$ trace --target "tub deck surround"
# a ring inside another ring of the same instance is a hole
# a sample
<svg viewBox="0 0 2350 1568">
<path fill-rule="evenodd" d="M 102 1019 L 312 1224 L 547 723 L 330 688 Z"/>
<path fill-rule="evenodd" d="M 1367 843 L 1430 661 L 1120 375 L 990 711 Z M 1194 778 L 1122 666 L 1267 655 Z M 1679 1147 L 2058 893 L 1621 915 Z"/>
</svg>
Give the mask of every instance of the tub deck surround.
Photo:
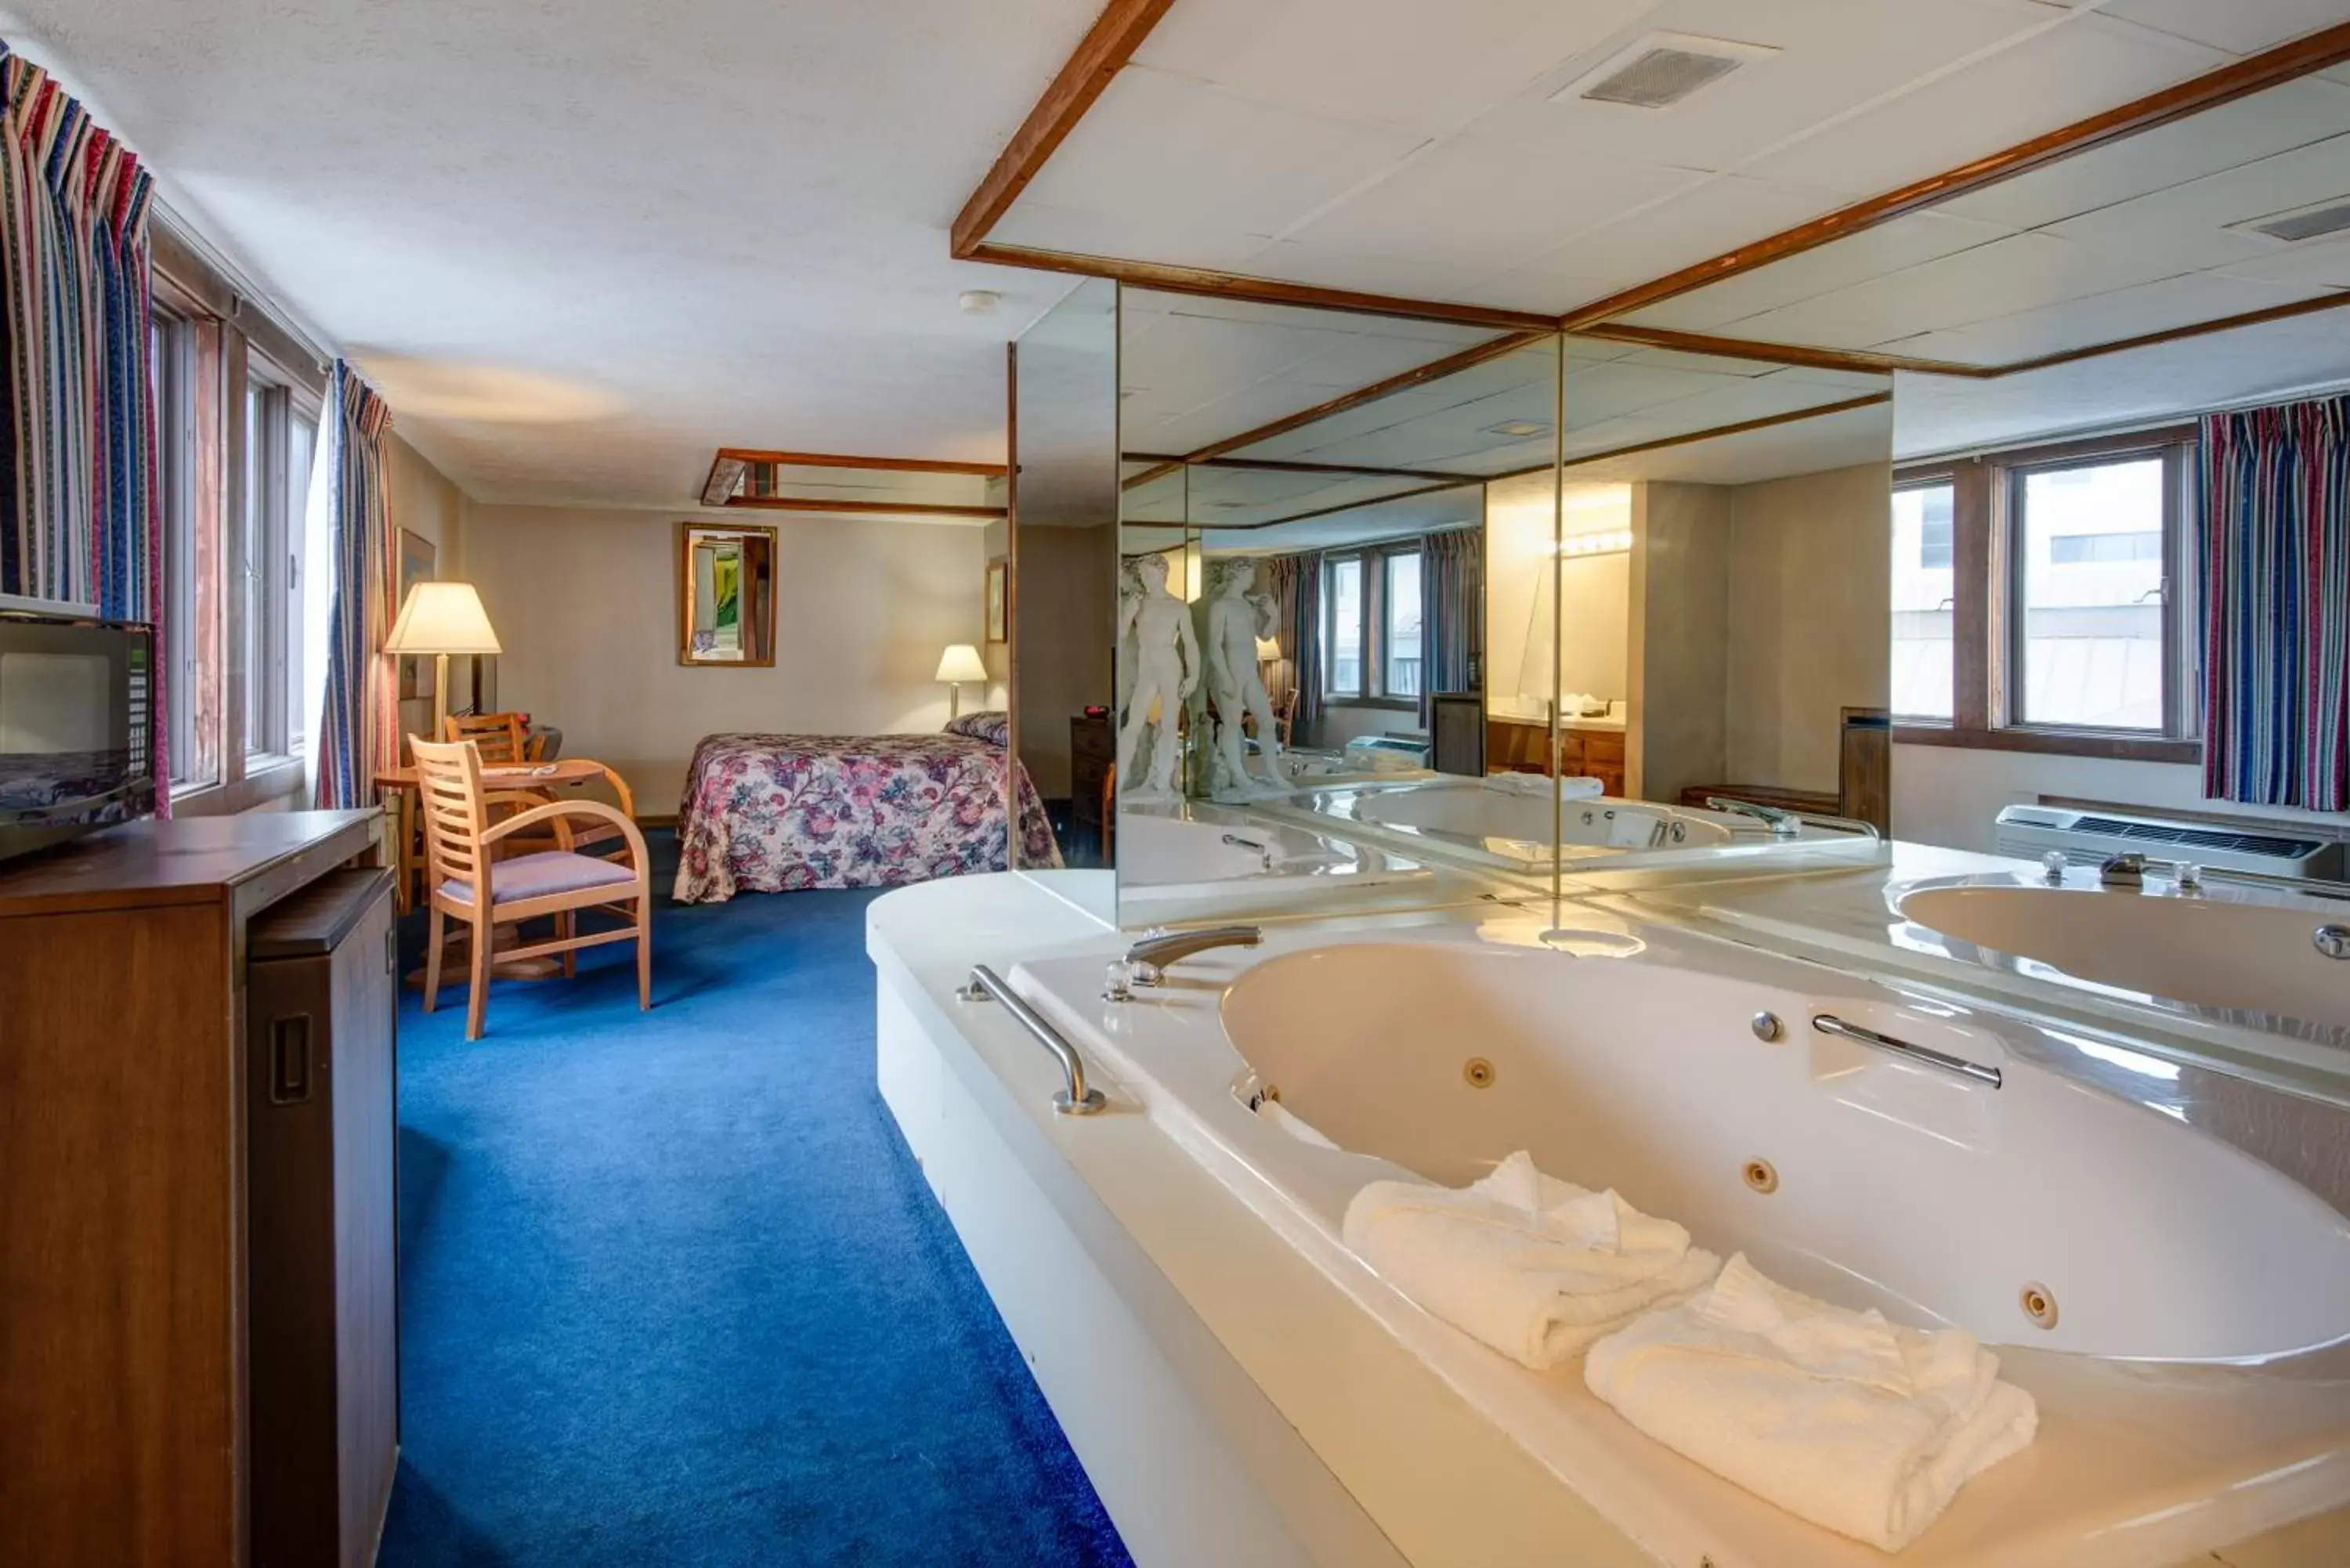
<svg viewBox="0 0 2350 1568">
<path fill-rule="evenodd" d="M 1473 901 L 1482 893 L 1506 889 L 1503 880 L 1295 823 L 1268 820 L 1245 806 L 1185 800 L 1120 808 L 1118 832 L 1118 888 L 1130 925 L 1242 914 L 1264 917 L 1328 909 L 1341 899 L 1348 909 L 1406 909 Z"/>
<path fill-rule="evenodd" d="M 2166 878 L 2150 874 L 2143 892 L 2098 889 L 2094 869 L 2068 870 L 2063 889 L 2046 887 L 2040 868 L 2009 858 L 1897 842 L 1882 865 L 1810 876 L 1718 877 L 1575 870 L 1570 889 L 1595 908 L 1929 988 L 1962 1002 L 2067 1022 L 2117 1045 L 2174 1063 L 2203 1067 L 2338 1106 L 2350 1106 L 2350 1004 L 2333 999 L 2350 994 L 2350 964 L 2320 957 L 2311 940 L 2317 924 L 2350 921 L 2350 911 L 2330 900 L 2210 881 L 2194 898 L 2179 898 Z M 2226 1004 L 2248 972 L 2324 1020 Z M 2001 924 L 2042 952 L 2014 955 L 1923 922 L 1921 914 L 1944 918 L 1988 940 Z M 2153 993 L 2153 985 L 2207 995 L 2204 1002 Z M 1999 898 L 1978 907 L 1950 890 Z M 2062 919 L 2034 912 L 2054 898 Z"/>
<path fill-rule="evenodd" d="M 1263 819 L 1376 846 L 1548 888 L 1553 871 L 1551 803 L 1542 792 L 1491 785 L 1474 778 L 1438 774 L 1428 778 L 1334 785 L 1252 804 L 1246 810 Z M 1565 801 L 1561 808 L 1558 867 L 1571 876 L 1590 866 L 1624 869 L 1700 865 L 1715 877 L 1763 868 L 1781 873 L 1819 864 L 1874 864 L 1886 856 L 1879 842 L 1812 826 L 1794 840 L 1775 838 L 1750 817 L 1648 802 L 1598 796 Z"/>
<path fill-rule="evenodd" d="M 1653 975 L 1700 956 L 1713 1006 L 1748 1051 L 1801 1063 L 1777 1087 L 1832 1106 L 1890 1147 L 1929 1147 L 1943 1165 L 2001 1161 L 1997 1138 L 1940 1085 L 1844 1041 L 1757 1042 L 1738 1010 L 1752 988 L 1834 1002 L 1859 1017 L 1943 1025 L 1962 1049 L 1997 1058 L 2014 1087 L 1982 1091 L 2027 1108 L 2090 1101 L 2147 1179 L 2143 1151 L 2156 1148 L 2269 1214 L 2328 1262 L 2237 1259 L 2229 1267 L 2327 1267 L 2342 1251 L 2342 1217 L 2178 1121 L 2178 1106 L 2130 1106 L 2091 1093 L 2058 1065 L 2133 1075 L 2055 1036 L 2020 1032 L 2003 1019 L 1956 1018 L 1818 969 L 1588 909 L 1590 934 L 1537 950 L 1551 908 L 1336 920 L 1278 928 L 1259 952 L 1219 951 L 1188 961 L 1154 998 L 1117 1007 L 1098 1000 L 1101 965 L 1123 940 L 1107 933 L 1048 954 L 1010 916 L 975 937 L 934 906 L 943 897 L 1029 908 L 1040 896 L 1011 877 L 913 888 L 876 903 L 871 944 L 882 967 L 885 1019 L 895 990 L 918 992 L 925 1032 L 899 1042 L 1003 1089 L 1001 1111 L 1042 1141 L 1165 1286 L 1409 1563 L 2208 1563 L 2210 1547 L 2350 1499 L 2350 1367 L 2341 1348 L 2274 1357 L 2261 1366 L 2116 1361 L 2043 1350 L 2002 1349 L 2010 1374 L 2042 1400 L 2042 1443 L 1974 1482 L 1935 1528 L 1896 1560 L 1799 1522 L 1642 1438 L 1582 1390 L 1579 1377 L 1530 1375 L 1411 1308 L 1330 1241 L 1345 1202 L 1364 1181 L 1402 1168 L 1379 1155 L 1318 1151 L 1258 1119 L 1242 1097 L 1273 1075 L 1286 1106 L 1348 1142 L 1379 1117 L 1376 1104 L 1315 1106 L 1322 1086 L 1402 1076 L 1344 1073 L 1344 1048 L 1407 1048 L 1357 1012 L 1307 1030 L 1282 1022 L 1274 999 L 1299 954 L 1351 947 L 1446 948 L 1450 962 Z M 2230 1304 L 2241 1278 L 2189 1293 L 2194 1257 L 2165 1250 L 2174 1222 L 2209 1228 L 2228 1214 L 2201 1197 L 2131 1210 L 2125 1191 L 2101 1214 L 2147 1212 L 2139 1272 L 2180 1299 L 2138 1312 L 2070 1274 L 2050 1281 L 2065 1327 L 2093 1348 L 2186 1351 L 2274 1351 L 2324 1334 L 2350 1294 L 2309 1278 L 2322 1306 Z M 1531 1078 L 1552 1003 L 1432 1031 L 1445 1086 L 1412 1084 L 1406 1125 L 1440 1137 L 1453 1102 L 1497 1106 Z M 1106 1114 L 1074 1124 L 1045 1108 L 1056 1069 L 1017 1027 L 947 1000 L 972 960 L 991 961 L 1076 1042 L 1113 1099 Z M 2220 1561 L 2249 1567 L 2308 1562 L 2311 1542 L 2350 1544 L 2350 1512 L 2220 1550 Z M 1814 1175 L 1865 1189 L 1812 1138 L 1764 1155 L 1781 1168 L 1779 1195 L 1727 1194 L 1765 1206 L 1814 1189 Z M 1960 1273 L 1933 1286 L 1888 1277 L 1885 1299 L 1932 1297 L 1947 1315 L 1998 1312 L 2014 1298 Z M 1800 1225 L 1759 1265 L 1859 1305 L 1855 1279 L 1814 1256 L 1806 1273 Z M 1471 1035 L 1505 1042 L 1492 1089 L 1471 1089 L 1455 1060 Z M 1096 1397 L 1045 1376 L 1038 1325 L 1006 1309 L 1055 1407 Z M 978 1196 L 931 1166 L 959 1230 Z M 1692 1219 L 1626 1186 L 1627 1199 L 1699 1227 L 1715 1211 L 1691 1198 Z M 1083 1427 L 1064 1412 L 1074 1443 L 1119 1517 Z M 1904 1231 L 1955 1254 L 1941 1218 Z M 1451 1179 L 1433 1147 L 1388 1147 Z M 2342 1128 L 2298 1125 L 2278 1136 L 2342 1140 Z M 1504 1430 L 1543 1429 L 1550 1446 L 1523 1444 Z M 1263 1059 L 1253 1068 L 1232 1043 L 1236 1033 Z"/>
</svg>

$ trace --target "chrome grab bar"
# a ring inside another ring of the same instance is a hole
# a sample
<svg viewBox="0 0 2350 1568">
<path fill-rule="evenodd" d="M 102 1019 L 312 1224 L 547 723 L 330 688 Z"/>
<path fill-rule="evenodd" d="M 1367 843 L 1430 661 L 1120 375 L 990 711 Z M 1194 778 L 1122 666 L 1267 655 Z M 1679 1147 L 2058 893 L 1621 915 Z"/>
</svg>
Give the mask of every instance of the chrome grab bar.
<svg viewBox="0 0 2350 1568">
<path fill-rule="evenodd" d="M 1854 1041 L 1998 1088 L 2003 1085 L 2002 1071 L 1928 1047 L 1889 1036 L 1825 1013 L 1812 1018 L 1813 1028 L 1820 1033 Z"/>
<path fill-rule="evenodd" d="M 1003 1004 L 1011 1015 L 1055 1055 L 1065 1073 L 1066 1087 L 1052 1097 L 1055 1109 L 1058 1114 L 1078 1116 L 1094 1114 L 1105 1107 L 1105 1096 L 1087 1085 L 1082 1060 L 1073 1046 L 1047 1022 L 1014 992 L 1004 981 L 985 965 L 973 966 L 968 983 L 955 993 L 965 1002 L 992 999 Z"/>
<path fill-rule="evenodd" d="M 1801 825 L 1808 824 L 1861 836 L 1876 842 L 1883 837 L 1877 826 L 1868 821 L 1828 814 L 1784 810 L 1726 796 L 1709 795 L 1704 799 L 1707 810 L 1750 816 L 1767 825 L 1774 837 L 1794 837 L 1799 834 Z"/>
</svg>

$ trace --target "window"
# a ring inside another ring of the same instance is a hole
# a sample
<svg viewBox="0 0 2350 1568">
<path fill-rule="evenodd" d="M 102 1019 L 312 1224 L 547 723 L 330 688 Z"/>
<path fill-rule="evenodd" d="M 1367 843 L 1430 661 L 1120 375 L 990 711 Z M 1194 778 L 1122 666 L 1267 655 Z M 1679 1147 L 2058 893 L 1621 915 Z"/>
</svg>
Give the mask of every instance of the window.
<svg viewBox="0 0 2350 1568">
<path fill-rule="evenodd" d="M 2164 545 L 2170 506 L 2169 464 L 2156 453 L 2015 472 L 2012 475 L 2011 722 L 2033 725 L 2165 732 L 2168 679 L 2168 576 Z"/>
<path fill-rule="evenodd" d="M 151 348 L 155 389 L 158 485 L 163 511 L 166 701 L 171 784 L 176 790 L 217 783 L 220 775 L 214 726 L 211 723 L 210 660 L 204 635 L 217 604 L 205 580 L 198 503 L 197 374 L 199 346 L 193 322 L 158 309 L 153 319 Z"/>
<path fill-rule="evenodd" d="M 2185 424 L 2141 433 L 2003 451 L 1899 473 L 1892 498 L 1891 698 L 1906 742 L 2189 763 L 2199 754 L 2192 593 L 2182 477 L 2191 465 L 2196 427 Z"/>
<path fill-rule="evenodd" d="M 1331 697 L 1359 697 L 1365 694 L 1362 649 L 1364 626 L 1363 560 L 1358 556 L 1333 559 L 1327 564 L 1325 594 L 1326 611 L 1325 647 L 1326 694 Z"/>
<path fill-rule="evenodd" d="M 255 363 L 247 381 L 244 464 L 244 513 L 238 572 L 242 596 L 241 639 L 244 651 L 243 732 L 247 754 L 296 754 L 302 749 L 302 550 L 310 462 L 317 429 L 316 414 L 292 389 L 273 379 Z"/>
<path fill-rule="evenodd" d="M 1327 698 L 1383 706 L 1410 707 L 1418 704 L 1424 680 L 1422 553 L 1417 538 L 1347 554 L 1325 556 L 1324 684 Z"/>
<path fill-rule="evenodd" d="M 1385 601 L 1382 691 L 1388 697 L 1418 699 L 1421 691 L 1422 651 L 1421 555 L 1417 551 L 1385 556 Z"/>
<path fill-rule="evenodd" d="M 1896 488 L 1893 498 L 1890 689 L 1892 711 L 1906 717 L 1947 722 L 1954 716 L 1953 617 L 1955 599 L 1954 544 L 1955 485 L 1946 478 Z"/>
</svg>

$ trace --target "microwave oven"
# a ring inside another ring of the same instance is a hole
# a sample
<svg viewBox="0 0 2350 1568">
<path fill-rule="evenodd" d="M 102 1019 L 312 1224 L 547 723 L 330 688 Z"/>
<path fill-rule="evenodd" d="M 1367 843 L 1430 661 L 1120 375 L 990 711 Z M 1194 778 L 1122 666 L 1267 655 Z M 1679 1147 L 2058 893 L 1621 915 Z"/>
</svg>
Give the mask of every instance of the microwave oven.
<svg viewBox="0 0 2350 1568">
<path fill-rule="evenodd" d="M 155 660 L 152 628 L 85 617 L 0 610 L 0 860 L 32 852 L 94 829 L 152 814 L 157 798 L 151 694 Z"/>
</svg>

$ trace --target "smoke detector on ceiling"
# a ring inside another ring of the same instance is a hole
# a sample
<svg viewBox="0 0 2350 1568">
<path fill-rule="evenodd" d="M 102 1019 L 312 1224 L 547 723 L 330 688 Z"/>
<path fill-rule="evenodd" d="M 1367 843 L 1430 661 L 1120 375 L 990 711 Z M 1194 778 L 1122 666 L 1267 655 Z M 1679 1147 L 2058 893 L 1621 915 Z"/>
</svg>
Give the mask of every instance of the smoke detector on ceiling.
<svg viewBox="0 0 2350 1568">
<path fill-rule="evenodd" d="M 2237 231 L 2256 233 L 2285 243 L 2296 243 L 2333 235 L 2350 229 L 2350 196 L 2338 196 L 2321 202 L 2229 225 Z"/>
<path fill-rule="evenodd" d="M 1781 51 L 1774 47 L 1669 32 L 1652 32 L 1552 94 L 1552 101 L 1581 100 L 1659 110 L 1677 105 L 1746 66 L 1769 59 Z"/>
<path fill-rule="evenodd" d="M 1482 429 L 1481 432 L 1521 439 L 1524 439 L 1549 434 L 1552 427 L 1548 423 L 1520 420 L 1510 420 Z"/>
</svg>

